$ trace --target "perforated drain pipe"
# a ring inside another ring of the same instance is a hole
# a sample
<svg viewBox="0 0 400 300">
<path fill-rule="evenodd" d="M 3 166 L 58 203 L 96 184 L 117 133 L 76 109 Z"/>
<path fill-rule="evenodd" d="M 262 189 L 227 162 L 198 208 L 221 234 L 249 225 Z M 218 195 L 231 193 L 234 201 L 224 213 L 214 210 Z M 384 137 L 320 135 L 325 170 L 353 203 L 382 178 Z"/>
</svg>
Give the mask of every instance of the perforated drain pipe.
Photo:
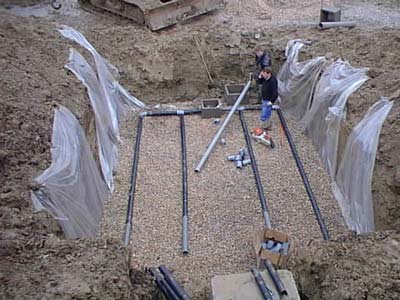
<svg viewBox="0 0 400 300">
<path fill-rule="evenodd" d="M 141 114 L 138 118 L 138 122 L 136 132 L 136 138 L 132 169 L 131 178 L 131 185 L 129 193 L 128 202 L 125 231 L 124 238 L 124 243 L 126 247 L 129 244 L 130 240 L 132 224 L 133 209 L 134 203 L 134 199 L 136 188 L 137 170 L 138 172 L 139 155 L 141 138 L 143 125 L 143 117 Z"/>
<path fill-rule="evenodd" d="M 247 146 L 250 157 L 252 169 L 253 169 L 254 176 L 256 183 L 258 194 L 261 206 L 263 213 L 264 221 L 265 225 L 268 229 L 272 228 L 269 213 L 267 208 L 266 199 L 264 193 L 262 182 L 259 174 L 257 165 L 254 153 L 251 142 L 250 136 L 248 131 L 247 126 L 242 110 L 238 111 L 242 127 Z"/>
<path fill-rule="evenodd" d="M 180 114 L 180 129 L 181 143 L 182 165 L 182 250 L 183 254 L 189 254 L 188 239 L 188 190 L 187 159 L 186 142 L 186 138 L 184 118 L 184 114 Z"/>
<path fill-rule="evenodd" d="M 324 240 L 329 240 L 330 238 L 329 233 L 323 219 L 308 179 L 294 143 L 290 132 L 287 125 L 286 121 L 280 108 L 276 109 L 276 110 L 288 141 L 290 148 L 300 174 L 307 193 L 313 209 L 321 231 L 323 236 Z"/>
</svg>

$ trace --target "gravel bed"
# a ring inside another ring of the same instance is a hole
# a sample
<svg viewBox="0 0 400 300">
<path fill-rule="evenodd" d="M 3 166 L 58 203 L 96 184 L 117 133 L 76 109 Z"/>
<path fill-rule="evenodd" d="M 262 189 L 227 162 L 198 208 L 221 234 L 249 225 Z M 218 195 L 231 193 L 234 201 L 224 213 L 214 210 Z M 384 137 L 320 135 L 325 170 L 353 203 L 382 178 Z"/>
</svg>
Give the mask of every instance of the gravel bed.
<svg viewBox="0 0 400 300">
<path fill-rule="evenodd" d="M 212 123 L 212 119 L 203 119 L 198 115 L 185 117 L 188 159 L 189 201 L 189 242 L 190 254 L 184 257 L 181 251 L 181 218 L 182 212 L 181 159 L 179 117 L 153 117 L 144 119 L 133 220 L 132 243 L 132 267 L 138 269 L 165 264 L 173 270 L 176 277 L 197 300 L 208 297 L 210 280 L 213 275 L 248 271 L 255 263 L 251 241 L 252 233 L 263 226 L 262 213 L 251 166 L 239 170 L 230 162 L 225 159 L 227 155 L 236 153 L 246 145 L 238 116 L 234 117 L 224 133 L 226 145 L 218 145 L 200 173 L 195 173 L 194 168 L 219 126 Z M 279 119 L 274 115 L 273 136 L 276 142 L 276 149 L 271 149 L 257 142 L 253 145 L 274 227 L 289 234 L 301 247 L 314 239 L 323 239 L 286 140 L 280 133 Z M 121 127 L 121 134 L 124 141 L 120 151 L 120 164 L 116 176 L 116 189 L 112 200 L 107 203 L 103 225 L 103 235 L 121 237 L 125 220 L 127 199 L 130 182 L 136 120 L 131 118 Z M 345 230 L 339 209 L 331 194 L 329 181 L 310 142 L 291 126 L 293 135 L 324 218 L 332 236 Z M 259 125 L 257 112 L 245 112 L 248 129 Z"/>
</svg>

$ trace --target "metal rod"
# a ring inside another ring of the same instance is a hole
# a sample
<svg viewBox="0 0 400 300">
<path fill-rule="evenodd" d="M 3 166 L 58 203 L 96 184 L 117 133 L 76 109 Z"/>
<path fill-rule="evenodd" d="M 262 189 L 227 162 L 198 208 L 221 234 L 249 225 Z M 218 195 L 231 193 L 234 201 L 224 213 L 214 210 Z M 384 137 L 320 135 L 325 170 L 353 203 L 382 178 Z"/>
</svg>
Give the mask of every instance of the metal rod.
<svg viewBox="0 0 400 300">
<path fill-rule="evenodd" d="M 356 22 L 352 21 L 347 21 L 349 22 L 320 22 L 318 25 L 319 29 L 326 29 L 333 28 L 344 27 L 351 28 L 356 26 Z"/>
<path fill-rule="evenodd" d="M 267 259 L 267 260 L 264 261 L 264 264 L 275 286 L 278 293 L 282 295 L 286 295 L 288 294 L 286 289 L 278 273 L 275 269 L 271 261 Z"/>
<path fill-rule="evenodd" d="M 254 277 L 258 287 L 262 295 L 264 300 L 273 300 L 272 296 L 270 293 L 271 290 L 268 288 L 258 269 L 254 268 L 251 268 L 251 271 Z"/>
<path fill-rule="evenodd" d="M 172 288 L 178 296 L 180 300 L 190 300 L 190 298 L 189 296 L 183 288 L 176 280 L 172 275 L 172 273 L 163 265 L 159 266 L 159 268 L 160 272 L 164 275 L 164 277 L 167 282 Z"/>
<path fill-rule="evenodd" d="M 229 113 L 225 119 L 223 123 L 215 135 L 213 139 L 209 145 L 206 151 L 203 155 L 200 161 L 196 167 L 195 170 L 196 172 L 200 172 L 203 166 L 219 140 L 221 135 L 230 121 L 236 110 L 236 109 L 240 104 L 246 95 L 250 87 L 251 83 L 249 80 L 241 92 L 235 103 L 232 107 Z"/>
<path fill-rule="evenodd" d="M 180 300 L 180 299 L 176 294 L 172 288 L 166 281 L 158 272 L 156 268 L 152 267 L 149 270 L 150 273 L 154 278 L 157 285 L 161 291 L 167 299 L 168 300 Z"/>
<path fill-rule="evenodd" d="M 136 183 L 138 167 L 139 160 L 140 144 L 142 132 L 143 124 L 143 116 L 140 115 L 138 118 L 138 122 L 136 132 L 136 140 L 134 153 L 132 169 L 131 178 L 131 186 L 129 192 L 127 212 L 126 220 L 126 224 L 124 237 L 124 243 L 126 247 L 129 244 L 130 240 L 132 224 L 133 209 L 134 203 L 134 198 L 136 187 Z"/>
<path fill-rule="evenodd" d="M 242 111 L 239 110 L 239 116 L 241 123 L 246 143 L 250 158 L 257 189 L 260 202 L 263 213 L 264 221 L 266 228 L 272 228 L 267 206 L 265 196 L 261 179 L 259 174 L 256 160 L 252 145 L 250 136 L 248 131 L 246 122 Z"/>
<path fill-rule="evenodd" d="M 292 154 L 294 158 L 305 188 L 313 209 L 321 231 L 323 236 L 324 240 L 330 240 L 329 233 L 323 219 L 310 184 L 299 156 L 295 145 L 288 127 L 286 121 L 280 108 L 276 109 L 276 110 L 288 141 Z"/>
<path fill-rule="evenodd" d="M 182 114 L 178 117 L 180 117 L 180 129 L 181 141 L 182 163 L 182 250 L 183 254 L 189 254 L 188 239 L 189 234 L 188 231 L 188 186 L 187 163 L 186 139 L 185 129 L 184 115 Z"/>
</svg>

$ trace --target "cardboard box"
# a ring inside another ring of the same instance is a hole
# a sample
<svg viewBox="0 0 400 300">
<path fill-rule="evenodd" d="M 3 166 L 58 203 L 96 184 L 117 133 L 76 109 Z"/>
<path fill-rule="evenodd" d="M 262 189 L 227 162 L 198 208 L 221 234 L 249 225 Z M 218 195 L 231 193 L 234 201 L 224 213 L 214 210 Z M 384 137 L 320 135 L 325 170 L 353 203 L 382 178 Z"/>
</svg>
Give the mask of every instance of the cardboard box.
<svg viewBox="0 0 400 300">
<path fill-rule="evenodd" d="M 256 231 L 254 234 L 253 243 L 256 257 L 256 266 L 260 269 L 264 269 L 263 261 L 268 259 L 278 268 L 282 268 L 288 259 L 290 255 L 293 250 L 293 246 L 291 241 L 288 235 L 282 232 L 272 229 L 264 229 Z M 289 248 L 287 254 L 273 252 L 263 248 L 262 245 L 263 242 L 273 239 L 276 241 L 284 243 L 287 242 L 289 243 Z"/>
</svg>

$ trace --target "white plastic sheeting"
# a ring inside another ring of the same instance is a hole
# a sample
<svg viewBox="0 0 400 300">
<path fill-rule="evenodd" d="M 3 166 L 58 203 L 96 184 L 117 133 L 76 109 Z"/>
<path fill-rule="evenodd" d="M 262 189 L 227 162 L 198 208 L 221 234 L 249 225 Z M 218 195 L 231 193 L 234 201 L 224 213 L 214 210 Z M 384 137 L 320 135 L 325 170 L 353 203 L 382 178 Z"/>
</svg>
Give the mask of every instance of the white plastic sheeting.
<svg viewBox="0 0 400 300">
<path fill-rule="evenodd" d="M 301 49 L 307 42 L 299 40 L 292 40 L 287 43 L 285 54 L 287 59 L 281 68 L 277 76 L 279 82 L 278 86 L 279 90 L 279 94 L 281 101 L 280 105 L 290 117 L 296 121 L 300 121 L 311 104 L 314 88 L 322 68 L 326 60 L 324 57 L 318 57 L 302 62 L 297 61 Z"/>
<path fill-rule="evenodd" d="M 383 123 L 391 109 L 393 104 L 386 99 L 381 99 L 371 107 L 364 117 L 351 133 L 347 141 L 343 157 L 340 163 L 335 181 L 333 185 L 334 194 L 339 203 L 346 222 L 348 227 L 358 233 L 374 231 L 374 216 L 372 199 L 371 184 L 376 154 L 380 133 Z"/>
<path fill-rule="evenodd" d="M 313 103 L 311 107 L 306 113 L 300 123 L 300 127 L 304 129 L 306 134 L 310 137 L 314 146 L 318 152 L 326 170 L 332 179 L 335 178 L 337 163 L 337 158 L 340 126 L 346 117 L 346 104 L 348 97 L 364 83 L 368 78 L 366 75 L 367 68 L 357 68 L 351 67 L 349 63 L 339 60 L 332 64 L 325 70 L 316 86 Z"/>
<path fill-rule="evenodd" d="M 133 109 L 145 107 L 144 103 L 129 94 L 118 82 L 119 75 L 117 69 L 101 56 L 96 50 L 81 33 L 67 26 L 63 26 L 59 31 L 63 36 L 72 40 L 88 50 L 92 55 L 94 59 L 96 67 L 96 72 L 76 50 L 71 49 L 69 61 L 66 68 L 72 71 L 85 86 L 88 90 L 89 96 L 95 115 L 97 140 L 101 167 L 104 179 L 112 192 L 114 188 L 113 177 L 113 171 L 117 164 L 119 135 L 119 122 L 127 106 Z"/>
<path fill-rule="evenodd" d="M 67 238 L 95 237 L 99 229 L 103 208 L 103 203 L 107 199 L 109 192 L 99 172 L 86 139 L 84 132 L 75 116 L 65 107 L 60 107 L 55 113 L 53 128 L 51 155 L 52 162 L 49 168 L 45 170 L 42 174 L 34 179 L 42 186 L 39 190 L 32 192 L 32 199 L 34 206 L 37 210 L 47 210 L 58 220 Z"/>
</svg>

